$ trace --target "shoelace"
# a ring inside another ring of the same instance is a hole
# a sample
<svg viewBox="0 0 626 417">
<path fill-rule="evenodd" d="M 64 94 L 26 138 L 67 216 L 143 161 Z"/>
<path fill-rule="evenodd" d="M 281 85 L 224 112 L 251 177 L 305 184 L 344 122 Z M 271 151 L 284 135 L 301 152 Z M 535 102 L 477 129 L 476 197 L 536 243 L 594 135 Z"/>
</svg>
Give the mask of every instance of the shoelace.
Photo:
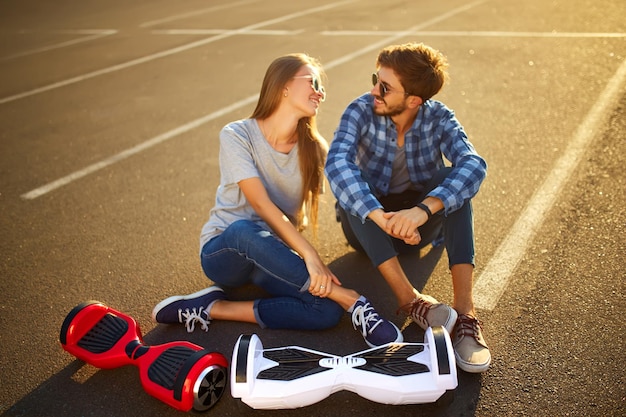
<svg viewBox="0 0 626 417">
<path fill-rule="evenodd" d="M 409 310 L 409 318 L 420 323 L 424 328 L 429 326 L 426 316 L 428 312 L 432 306 L 432 303 L 422 298 L 416 298 L 410 303 Z"/>
<path fill-rule="evenodd" d="M 463 314 L 458 317 L 456 325 L 456 334 L 457 338 L 461 336 L 469 336 L 473 338 L 479 342 L 479 329 L 482 329 L 482 325 L 478 319 L 470 315 Z"/>
<path fill-rule="evenodd" d="M 200 307 L 196 310 L 195 306 L 191 311 L 188 309 L 183 310 L 179 308 L 178 312 L 179 322 L 184 323 L 188 332 L 191 333 L 195 330 L 195 323 L 198 322 L 201 324 L 201 329 L 208 333 L 208 326 L 210 321 L 202 318 L 201 314 L 206 314 L 204 307 Z"/>
<path fill-rule="evenodd" d="M 359 325 L 360 326 L 362 335 L 365 337 L 368 333 L 371 334 L 374 329 L 383 322 L 383 321 L 375 311 L 373 307 L 368 302 L 360 306 L 355 307 L 352 314 L 352 320 L 355 331 Z M 373 322 L 375 323 L 370 326 L 368 331 L 368 323 Z"/>
</svg>

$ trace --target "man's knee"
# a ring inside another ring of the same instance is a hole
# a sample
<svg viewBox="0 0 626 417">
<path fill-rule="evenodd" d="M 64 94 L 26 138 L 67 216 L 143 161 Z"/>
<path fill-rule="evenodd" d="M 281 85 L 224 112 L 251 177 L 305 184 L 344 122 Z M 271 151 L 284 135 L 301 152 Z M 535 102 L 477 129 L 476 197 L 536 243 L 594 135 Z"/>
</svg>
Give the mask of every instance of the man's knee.
<svg viewBox="0 0 626 417">
<path fill-rule="evenodd" d="M 337 204 L 336 214 L 337 212 L 337 218 L 340 223 L 344 236 L 348 242 L 349 245 L 354 248 L 357 252 L 365 253 L 365 251 L 353 229 L 348 217 L 350 214 L 348 213 Z"/>
</svg>

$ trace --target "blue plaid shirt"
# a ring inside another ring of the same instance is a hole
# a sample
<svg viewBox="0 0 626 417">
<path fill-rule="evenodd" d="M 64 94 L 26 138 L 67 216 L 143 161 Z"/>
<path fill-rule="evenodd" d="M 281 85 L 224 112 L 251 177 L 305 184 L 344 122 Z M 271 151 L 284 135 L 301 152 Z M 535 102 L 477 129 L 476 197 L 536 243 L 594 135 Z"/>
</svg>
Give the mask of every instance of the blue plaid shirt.
<svg viewBox="0 0 626 417">
<path fill-rule="evenodd" d="M 344 112 L 331 144 L 325 168 L 325 172 L 331 188 L 341 207 L 364 220 L 373 210 L 383 207 L 376 197 L 388 195 L 392 172 L 392 166 L 397 147 L 397 132 L 394 124 L 390 118 L 373 114 L 373 98 L 368 92 L 354 100 Z M 442 103 L 428 99 L 421 107 L 412 126 L 405 134 L 405 149 L 410 179 L 413 186 L 419 190 L 439 170 L 444 167 L 443 156 L 452 164 L 453 170 L 446 180 L 427 195 L 439 198 L 443 202 L 446 215 L 458 209 L 468 200 L 475 196 L 486 174 L 486 162 L 478 155 L 454 113 Z"/>
</svg>

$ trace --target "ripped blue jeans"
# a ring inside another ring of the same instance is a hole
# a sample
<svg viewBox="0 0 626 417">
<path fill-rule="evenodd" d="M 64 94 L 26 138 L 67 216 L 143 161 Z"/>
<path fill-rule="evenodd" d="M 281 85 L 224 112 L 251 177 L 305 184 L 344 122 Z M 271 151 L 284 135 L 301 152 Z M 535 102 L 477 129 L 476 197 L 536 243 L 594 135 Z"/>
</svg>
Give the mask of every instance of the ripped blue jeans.
<svg viewBox="0 0 626 417">
<path fill-rule="evenodd" d="M 333 327 L 338 323 L 344 312 L 343 308 L 330 299 L 313 296 L 308 292 L 309 274 L 303 259 L 273 234 L 256 223 L 246 220 L 239 220 L 230 225 L 223 233 L 207 242 L 203 247 L 201 253 L 201 265 L 206 276 L 219 285 L 226 287 L 237 287 L 249 284 L 257 285 L 273 296 L 254 300 L 254 313 L 258 323 L 262 328 L 316 330 Z"/>
</svg>

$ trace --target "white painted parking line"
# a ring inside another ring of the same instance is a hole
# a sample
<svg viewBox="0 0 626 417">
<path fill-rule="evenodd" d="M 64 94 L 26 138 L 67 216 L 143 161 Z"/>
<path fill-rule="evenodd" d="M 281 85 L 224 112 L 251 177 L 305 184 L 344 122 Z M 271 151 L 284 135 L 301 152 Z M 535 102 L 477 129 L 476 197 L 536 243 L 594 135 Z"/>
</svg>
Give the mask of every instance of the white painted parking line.
<svg viewBox="0 0 626 417">
<path fill-rule="evenodd" d="M 415 36 L 450 37 L 487 37 L 510 38 L 622 38 L 626 37 L 626 33 L 582 32 L 559 32 L 555 31 L 549 32 L 518 32 L 496 31 L 415 31 L 408 33 L 405 31 L 370 31 L 345 30 L 341 31 L 324 31 L 320 34 L 327 36 L 388 36 L 400 34 Z"/>
<path fill-rule="evenodd" d="M 449 11 L 443 14 L 425 21 L 404 31 L 391 32 L 391 36 L 385 38 L 378 42 L 373 43 L 352 53 L 344 55 L 344 56 L 326 65 L 325 68 L 329 69 L 350 61 L 366 53 L 380 49 L 401 39 L 407 37 L 416 32 L 424 28 L 445 20 L 457 14 L 464 12 L 485 2 L 487 0 L 478 0 L 468 4 Z"/>
<path fill-rule="evenodd" d="M 181 20 L 217 11 L 249 4 L 254 3 L 260 0 L 244 0 L 237 2 L 230 2 L 226 4 L 214 6 L 202 9 L 179 14 L 170 16 L 156 20 L 145 22 L 139 25 L 140 28 L 152 27 L 163 23 L 167 23 L 178 20 Z"/>
<path fill-rule="evenodd" d="M 166 30 L 154 30 L 150 32 L 154 34 L 171 35 L 209 35 L 228 34 L 232 32 L 236 35 L 250 35 L 273 36 L 293 36 L 304 32 L 304 30 L 251 30 L 247 31 L 223 29 L 168 29 Z"/>
<path fill-rule="evenodd" d="M 118 32 L 115 30 L 109 30 L 96 29 L 92 30 L 73 30 L 55 31 L 50 33 L 66 34 L 87 35 L 83 37 L 39 48 L 24 51 L 14 54 L 2 57 L 0 61 L 7 61 L 16 58 L 49 51 L 66 47 L 112 35 Z"/>
<path fill-rule="evenodd" d="M 534 238 L 544 218 L 553 205 L 571 174 L 576 168 L 589 145 L 602 131 L 613 107 L 623 92 L 626 78 L 626 60 L 621 65 L 608 83 L 596 102 L 591 105 L 591 109 L 583 121 L 578 127 L 564 154 L 558 159 L 554 167 L 541 186 L 537 189 L 518 219 L 487 265 L 482 273 L 476 281 L 474 287 L 474 299 L 477 308 L 488 310 L 493 310 L 507 287 L 510 278 L 527 250 L 529 244 Z"/>
<path fill-rule="evenodd" d="M 242 107 L 250 104 L 256 102 L 258 98 L 258 94 L 234 103 L 217 111 L 197 119 L 164 133 L 152 138 L 133 147 L 66 176 L 22 195 L 23 199 L 30 200 L 34 199 L 75 181 L 90 174 L 105 168 L 155 146 L 166 141 L 196 128 L 210 121 L 225 115 Z"/>
<path fill-rule="evenodd" d="M 222 34 L 203 39 L 153 54 L 88 73 L 41 87 L 31 90 L 6 97 L 0 99 L 0 104 L 6 103 L 52 90 L 87 80 L 100 76 L 125 69 L 179 53 L 202 46 L 258 28 L 271 25 L 327 10 L 354 2 L 356 0 L 345 0 L 304 10 L 254 24 Z"/>
</svg>

